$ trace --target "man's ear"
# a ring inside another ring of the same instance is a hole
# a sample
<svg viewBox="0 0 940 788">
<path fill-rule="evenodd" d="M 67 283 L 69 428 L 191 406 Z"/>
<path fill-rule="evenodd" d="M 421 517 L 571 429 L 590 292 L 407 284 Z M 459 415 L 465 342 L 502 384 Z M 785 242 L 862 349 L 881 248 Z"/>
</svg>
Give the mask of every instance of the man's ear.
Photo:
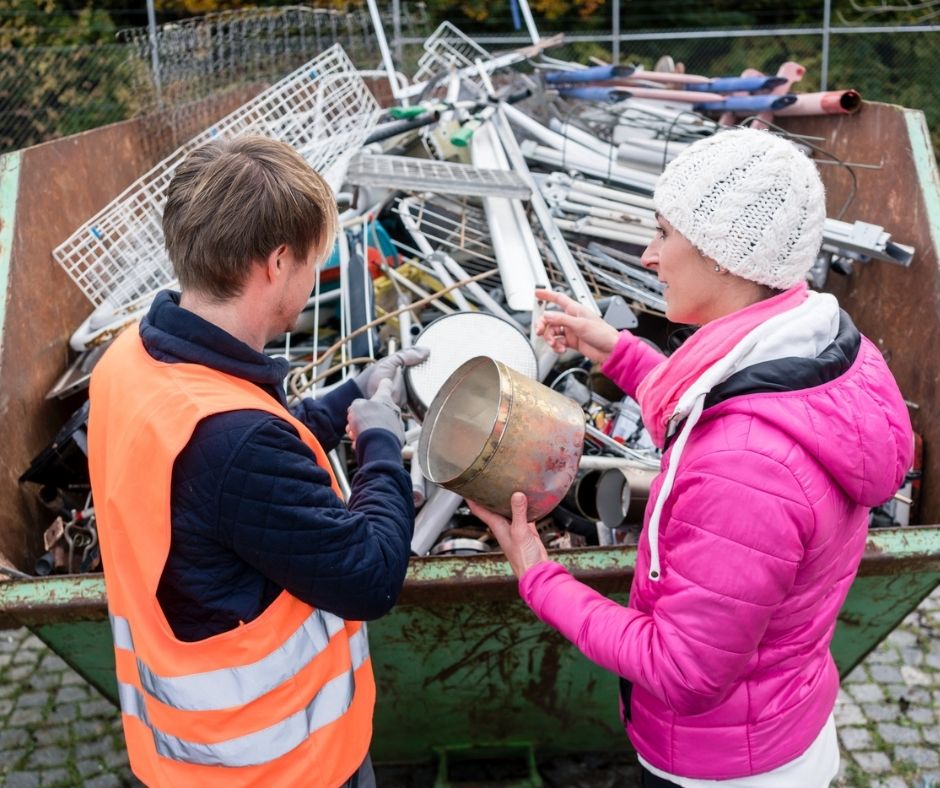
<svg viewBox="0 0 940 788">
<path fill-rule="evenodd" d="M 288 260 L 289 248 L 286 244 L 282 244 L 271 251 L 265 261 L 265 270 L 268 280 L 272 283 L 277 280 L 279 276 L 285 272 L 290 261 Z"/>
</svg>

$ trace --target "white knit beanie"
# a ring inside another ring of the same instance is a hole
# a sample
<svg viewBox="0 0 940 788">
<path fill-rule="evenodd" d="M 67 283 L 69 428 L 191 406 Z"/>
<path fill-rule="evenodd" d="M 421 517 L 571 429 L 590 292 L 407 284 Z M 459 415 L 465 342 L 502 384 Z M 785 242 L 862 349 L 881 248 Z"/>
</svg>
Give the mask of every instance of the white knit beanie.
<svg viewBox="0 0 940 788">
<path fill-rule="evenodd" d="M 820 248 L 826 215 L 823 186 L 814 163 L 790 141 L 766 131 L 735 127 L 692 144 L 667 166 L 655 187 L 654 202 L 657 211 L 698 249 L 737 276 L 772 288 L 786 289 L 804 280 Z"/>
</svg>

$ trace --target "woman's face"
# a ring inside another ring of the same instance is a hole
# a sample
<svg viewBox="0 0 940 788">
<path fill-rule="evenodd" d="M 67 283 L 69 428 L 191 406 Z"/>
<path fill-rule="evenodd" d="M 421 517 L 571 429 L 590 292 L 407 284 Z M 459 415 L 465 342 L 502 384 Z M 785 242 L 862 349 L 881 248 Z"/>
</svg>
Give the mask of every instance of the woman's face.
<svg viewBox="0 0 940 788">
<path fill-rule="evenodd" d="M 664 296 L 666 303 L 666 316 L 671 322 L 700 325 L 716 317 L 716 307 L 722 301 L 721 296 L 725 277 L 715 270 L 715 262 L 706 257 L 694 247 L 690 241 L 672 227 L 664 218 L 657 214 L 657 230 L 654 238 L 642 255 L 641 261 L 645 268 L 657 273 L 659 279 L 664 285 Z"/>
</svg>

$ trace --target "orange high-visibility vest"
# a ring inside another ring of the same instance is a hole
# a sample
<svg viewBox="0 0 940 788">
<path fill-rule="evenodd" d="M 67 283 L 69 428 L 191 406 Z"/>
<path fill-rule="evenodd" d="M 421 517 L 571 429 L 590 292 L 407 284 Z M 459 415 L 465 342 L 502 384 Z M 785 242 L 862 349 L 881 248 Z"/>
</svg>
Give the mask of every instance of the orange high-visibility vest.
<svg viewBox="0 0 940 788">
<path fill-rule="evenodd" d="M 349 779 L 365 759 L 371 739 L 375 689 L 365 626 L 316 609 L 284 591 L 257 619 L 199 642 L 179 641 L 174 635 L 155 596 L 171 543 L 170 495 L 173 463 L 200 420 L 220 412 L 249 409 L 269 412 L 291 423 L 340 491 L 321 446 L 307 428 L 256 385 L 200 365 L 157 362 L 147 353 L 134 326 L 115 340 L 92 373 L 88 438 L 90 470 L 113 636 L 123 724 L 132 771 L 148 786 L 340 786 Z"/>
</svg>

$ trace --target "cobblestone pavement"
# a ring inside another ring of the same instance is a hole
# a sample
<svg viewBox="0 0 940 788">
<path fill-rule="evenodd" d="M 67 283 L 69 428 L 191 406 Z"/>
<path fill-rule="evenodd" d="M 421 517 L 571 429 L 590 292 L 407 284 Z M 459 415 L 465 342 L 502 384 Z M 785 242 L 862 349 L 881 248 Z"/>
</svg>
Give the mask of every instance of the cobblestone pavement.
<svg viewBox="0 0 940 788">
<path fill-rule="evenodd" d="M 114 788 L 141 785 L 130 774 L 118 715 L 114 707 L 26 629 L 0 631 L 0 784 L 12 788 L 40 786 L 86 786 L 90 788 Z M 940 788 L 940 588 L 920 605 L 844 682 L 835 711 L 843 753 L 841 773 L 835 788 Z M 547 785 L 593 788 L 632 785 L 636 779 L 635 760 L 626 751 L 604 757 L 589 755 L 542 762 L 539 768 Z M 379 786 L 431 786 L 434 777 L 432 768 L 407 769 L 377 768 Z M 476 785 L 499 785 L 497 769 L 461 775 Z"/>
</svg>

